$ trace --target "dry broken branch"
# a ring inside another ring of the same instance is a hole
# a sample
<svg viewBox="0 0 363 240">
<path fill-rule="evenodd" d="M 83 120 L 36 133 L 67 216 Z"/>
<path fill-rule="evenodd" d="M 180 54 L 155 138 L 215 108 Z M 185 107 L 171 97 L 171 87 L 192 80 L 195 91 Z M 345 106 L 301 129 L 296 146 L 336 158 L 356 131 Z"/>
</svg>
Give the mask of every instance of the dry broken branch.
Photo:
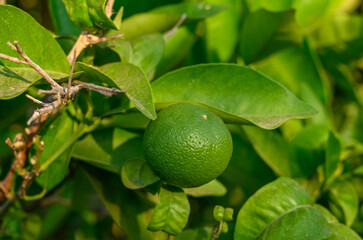
<svg viewBox="0 0 363 240">
<path fill-rule="evenodd" d="M 125 92 L 115 88 L 109 88 L 93 84 L 76 81 L 72 82 L 73 73 L 76 57 L 76 50 L 74 53 L 74 57 L 72 61 L 72 66 L 67 88 L 63 87 L 56 82 L 39 66 L 32 61 L 24 52 L 19 45 L 17 41 L 14 41 L 14 44 L 8 43 L 11 48 L 19 53 L 19 54 L 24 60 L 12 57 L 4 54 L 0 54 L 0 58 L 2 58 L 10 61 L 29 65 L 37 71 L 42 77 L 46 79 L 51 86 L 51 90 L 39 90 L 39 93 L 44 93 L 52 96 L 56 98 L 53 102 L 47 103 L 37 99 L 27 94 L 26 95 L 29 99 L 42 106 L 42 108 L 35 110 L 27 123 L 29 127 L 24 130 L 26 135 L 20 134 L 17 135 L 13 142 L 8 138 L 6 142 L 13 151 L 15 159 L 7 175 L 4 180 L 0 182 L 0 202 L 3 202 L 3 200 L 8 199 L 6 203 L 1 208 L 3 211 L 3 207 L 7 205 L 8 202 L 12 202 L 15 198 L 23 196 L 26 189 L 31 183 L 35 173 L 25 173 L 22 187 L 20 193 L 13 196 L 11 196 L 9 192 L 15 174 L 18 169 L 22 170 L 29 154 L 30 147 L 32 146 L 33 140 L 46 120 L 47 120 L 49 115 L 57 111 L 63 104 L 66 105 L 69 99 L 73 99 L 76 94 L 82 89 L 86 89 L 97 92 L 106 96 L 124 93 Z M 73 87 L 72 84 L 76 84 Z"/>
</svg>

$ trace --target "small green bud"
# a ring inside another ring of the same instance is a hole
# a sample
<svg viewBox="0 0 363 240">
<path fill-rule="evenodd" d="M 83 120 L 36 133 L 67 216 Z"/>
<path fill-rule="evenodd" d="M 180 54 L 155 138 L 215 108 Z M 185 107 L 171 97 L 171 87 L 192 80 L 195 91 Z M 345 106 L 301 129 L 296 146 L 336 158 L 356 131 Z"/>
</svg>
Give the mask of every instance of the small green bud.
<svg viewBox="0 0 363 240">
<path fill-rule="evenodd" d="M 228 226 L 227 222 L 223 221 L 222 227 L 222 231 L 223 233 L 227 233 L 228 231 Z"/>
<path fill-rule="evenodd" d="M 234 210 L 231 208 L 226 208 L 224 212 L 224 221 L 233 221 L 233 216 Z"/>
<path fill-rule="evenodd" d="M 220 221 L 222 221 L 224 217 L 224 211 L 225 211 L 224 207 L 217 205 L 216 205 L 213 211 L 214 219 L 219 222 Z"/>
</svg>

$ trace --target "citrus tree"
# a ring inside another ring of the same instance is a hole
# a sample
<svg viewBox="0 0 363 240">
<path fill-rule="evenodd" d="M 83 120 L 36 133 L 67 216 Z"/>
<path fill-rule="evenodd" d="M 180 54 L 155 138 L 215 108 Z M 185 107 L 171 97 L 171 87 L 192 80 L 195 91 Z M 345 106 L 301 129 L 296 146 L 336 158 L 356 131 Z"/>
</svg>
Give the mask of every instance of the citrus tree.
<svg viewBox="0 0 363 240">
<path fill-rule="evenodd" d="M 363 3 L 359 0 L 275 0 L 180 0 L 130 1 L 98 0 L 47 0 L 0 4 L 0 238 L 5 239 L 54 239 L 205 240 L 216 239 L 261 240 L 299 239 L 304 240 L 356 240 L 363 234 L 363 214 L 360 201 L 363 197 L 363 57 Z"/>
</svg>

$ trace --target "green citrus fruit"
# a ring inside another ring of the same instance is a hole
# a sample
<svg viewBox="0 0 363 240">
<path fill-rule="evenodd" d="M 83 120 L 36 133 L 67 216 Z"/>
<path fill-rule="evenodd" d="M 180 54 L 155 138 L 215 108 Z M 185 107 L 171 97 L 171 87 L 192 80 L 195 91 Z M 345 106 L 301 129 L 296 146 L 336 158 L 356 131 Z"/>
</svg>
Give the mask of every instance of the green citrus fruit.
<svg viewBox="0 0 363 240">
<path fill-rule="evenodd" d="M 168 107 L 158 113 L 158 118 L 150 123 L 145 132 L 144 139 L 144 153 L 146 161 L 156 174 L 164 181 L 171 185 L 187 188 L 200 186 L 216 178 L 224 171 L 228 164 L 232 154 L 232 139 L 230 133 L 220 118 L 213 113 L 199 106 L 187 103 L 179 103 Z"/>
</svg>

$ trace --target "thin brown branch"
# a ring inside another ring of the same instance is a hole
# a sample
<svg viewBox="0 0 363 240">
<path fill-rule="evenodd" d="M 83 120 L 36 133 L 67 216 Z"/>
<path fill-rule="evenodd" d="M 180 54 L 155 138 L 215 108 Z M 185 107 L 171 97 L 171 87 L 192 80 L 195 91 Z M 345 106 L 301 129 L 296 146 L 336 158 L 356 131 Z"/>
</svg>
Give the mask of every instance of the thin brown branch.
<svg viewBox="0 0 363 240">
<path fill-rule="evenodd" d="M 77 58 L 76 54 L 77 50 L 75 49 L 72 62 L 71 66 L 71 70 L 68 81 L 68 86 L 66 95 L 64 100 L 64 104 L 66 104 L 69 98 L 71 90 L 71 86 L 72 80 L 75 64 Z"/>
<path fill-rule="evenodd" d="M 74 90 L 77 91 L 81 89 L 86 89 L 97 92 L 104 95 L 109 97 L 113 95 L 122 94 L 126 92 L 115 88 L 110 88 L 97 85 L 89 83 L 87 83 L 75 80 L 73 83 L 76 84 L 75 88 L 78 88 Z"/>
<path fill-rule="evenodd" d="M 0 58 L 4 59 L 17 63 L 21 63 L 26 64 L 28 65 L 26 61 L 13 57 L 3 54 L 0 53 Z"/>
<path fill-rule="evenodd" d="M 38 65 L 33 62 L 23 51 L 19 45 L 17 41 L 14 41 L 15 46 L 16 50 L 24 59 L 27 64 L 32 67 L 50 84 L 51 84 L 52 87 L 55 88 L 60 91 L 63 91 L 63 88 L 57 83 Z M 14 46 L 9 42 L 8 41 L 8 45 L 12 47 L 14 50 Z"/>
<path fill-rule="evenodd" d="M 167 40 L 168 39 L 175 34 L 178 29 L 185 20 L 187 16 L 185 13 L 180 17 L 180 18 L 176 24 L 175 24 L 173 28 L 168 31 L 164 36 L 164 40 Z"/>
<path fill-rule="evenodd" d="M 25 96 L 34 102 L 43 106 L 46 105 L 47 105 L 47 104 L 31 96 L 27 94 L 25 94 Z"/>
<path fill-rule="evenodd" d="M 70 64 L 72 63 L 74 58 L 77 58 L 82 51 L 84 49 L 90 45 L 92 45 L 104 42 L 115 39 L 123 38 L 124 34 L 120 34 L 112 36 L 106 37 L 99 36 L 91 34 L 90 34 L 86 31 L 82 31 L 80 35 L 72 49 L 68 55 L 67 58 Z M 74 57 L 74 52 L 76 53 Z"/>
<path fill-rule="evenodd" d="M 107 18 L 111 18 L 111 17 L 113 13 L 113 7 L 115 0 L 108 0 L 106 4 L 105 9 L 106 15 L 109 17 Z"/>
</svg>

